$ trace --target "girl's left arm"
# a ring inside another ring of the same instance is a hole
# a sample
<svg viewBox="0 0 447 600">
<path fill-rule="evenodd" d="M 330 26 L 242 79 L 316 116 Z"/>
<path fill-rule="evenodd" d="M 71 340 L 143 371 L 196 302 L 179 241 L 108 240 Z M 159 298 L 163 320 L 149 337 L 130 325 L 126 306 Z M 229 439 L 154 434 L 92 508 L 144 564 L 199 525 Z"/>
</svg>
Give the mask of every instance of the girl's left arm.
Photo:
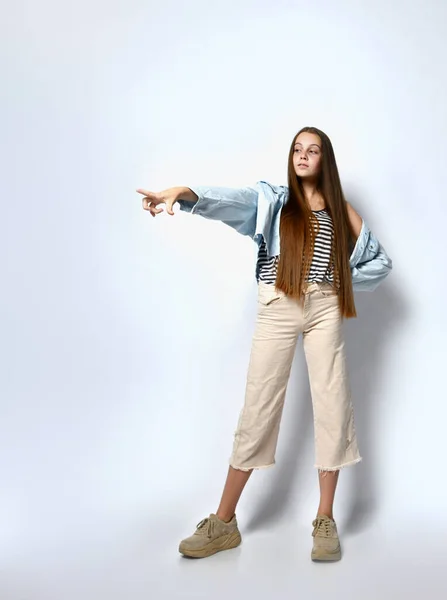
<svg viewBox="0 0 447 600">
<path fill-rule="evenodd" d="M 348 212 L 348 216 L 353 230 L 356 236 L 356 240 L 359 236 L 361 231 L 362 223 L 362 218 L 355 210 L 349 202 L 346 202 Z"/>
<path fill-rule="evenodd" d="M 350 204 L 347 202 L 348 214 L 352 228 L 357 238 L 355 245 L 350 258 L 350 264 L 354 291 L 373 291 L 388 276 L 392 269 L 392 260 L 388 255 L 384 248 L 376 237 L 371 231 L 366 223 Z"/>
</svg>

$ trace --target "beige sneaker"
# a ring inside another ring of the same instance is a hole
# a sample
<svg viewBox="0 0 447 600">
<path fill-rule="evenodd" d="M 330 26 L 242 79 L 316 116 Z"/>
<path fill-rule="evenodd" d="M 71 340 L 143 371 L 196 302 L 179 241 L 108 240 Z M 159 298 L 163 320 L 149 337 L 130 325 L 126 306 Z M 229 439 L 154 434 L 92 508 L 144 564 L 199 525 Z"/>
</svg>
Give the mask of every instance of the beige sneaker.
<svg viewBox="0 0 447 600">
<path fill-rule="evenodd" d="M 314 537 L 311 558 L 314 561 L 336 561 L 341 559 L 341 551 L 339 538 L 335 521 L 325 515 L 319 514 L 312 523 L 314 527 L 312 535 Z"/>
<path fill-rule="evenodd" d="M 236 514 L 228 523 L 218 518 L 216 514 L 211 513 L 209 517 L 205 518 L 197 524 L 195 533 L 191 536 L 181 541 L 179 547 L 179 552 L 185 556 L 199 558 L 207 557 L 220 551 L 237 547 L 241 542 L 241 536 L 237 526 Z"/>
</svg>

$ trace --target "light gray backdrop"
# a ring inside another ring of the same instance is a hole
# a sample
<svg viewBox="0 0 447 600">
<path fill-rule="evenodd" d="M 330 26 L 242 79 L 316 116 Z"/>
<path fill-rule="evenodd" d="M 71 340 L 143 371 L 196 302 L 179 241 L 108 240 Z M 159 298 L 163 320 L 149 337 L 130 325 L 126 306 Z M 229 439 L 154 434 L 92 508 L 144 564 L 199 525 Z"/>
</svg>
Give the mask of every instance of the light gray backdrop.
<svg viewBox="0 0 447 600">
<path fill-rule="evenodd" d="M 83 0 L 73 3 L 27 1 L 4 5 L 1 28 L 2 220 L 0 466 L 0 597 L 4 600 L 201 597 L 256 595 L 260 598 L 326 595 L 320 574 L 310 564 L 311 525 L 318 503 L 317 475 L 313 467 L 312 417 L 306 367 L 299 342 L 284 412 L 275 468 L 252 475 L 237 511 L 245 543 L 238 549 L 201 562 L 188 561 L 176 553 L 179 540 L 192 533 L 197 522 L 218 507 L 243 394 L 256 308 L 255 244 L 222 224 L 179 213 L 153 218 L 142 210 L 138 186 L 157 191 L 175 185 L 249 186 L 261 179 L 285 185 L 288 149 L 294 135 L 305 124 L 322 128 L 332 139 L 346 196 L 372 228 L 394 261 L 394 272 L 376 292 L 356 294 L 358 318 L 346 323 L 346 336 L 362 463 L 341 473 L 335 511 L 346 552 L 342 563 L 326 572 L 326 585 L 339 586 L 341 597 L 395 598 L 404 580 L 416 595 L 427 585 L 433 599 L 445 583 L 438 569 L 446 528 L 447 487 L 444 472 L 447 439 L 445 315 L 446 124 L 446 3 L 439 1 L 287 1 L 163 2 Z"/>
</svg>

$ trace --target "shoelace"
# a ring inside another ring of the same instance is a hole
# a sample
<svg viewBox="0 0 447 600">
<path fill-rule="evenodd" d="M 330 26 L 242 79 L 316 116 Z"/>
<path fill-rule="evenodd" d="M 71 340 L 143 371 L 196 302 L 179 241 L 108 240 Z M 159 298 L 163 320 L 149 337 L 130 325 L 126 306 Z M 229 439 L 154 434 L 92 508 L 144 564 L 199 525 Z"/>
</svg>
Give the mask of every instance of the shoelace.
<svg viewBox="0 0 447 600">
<path fill-rule="evenodd" d="M 327 537 L 331 537 L 332 533 L 332 525 L 331 521 L 327 518 L 323 517 L 318 517 L 311 523 L 314 527 L 312 534 L 312 536 Z"/>
<path fill-rule="evenodd" d="M 196 533 L 199 535 L 207 535 L 207 537 L 211 538 L 213 534 L 214 530 L 215 522 L 208 517 L 200 521 L 197 525 L 197 529 Z"/>
</svg>

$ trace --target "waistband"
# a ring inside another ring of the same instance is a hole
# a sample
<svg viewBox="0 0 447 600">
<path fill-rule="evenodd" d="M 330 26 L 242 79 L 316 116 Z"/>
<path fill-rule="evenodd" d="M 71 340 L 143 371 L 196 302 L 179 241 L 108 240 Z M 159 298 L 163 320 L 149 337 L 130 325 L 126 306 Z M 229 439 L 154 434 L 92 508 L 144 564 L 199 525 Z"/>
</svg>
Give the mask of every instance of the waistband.
<svg viewBox="0 0 447 600">
<path fill-rule="evenodd" d="M 335 289 L 333 284 L 326 281 L 321 282 L 317 281 L 310 282 L 305 282 L 303 289 L 303 294 L 308 294 L 315 290 L 326 289 Z M 282 291 L 276 289 L 274 284 L 267 283 L 261 280 L 258 281 L 258 286 L 263 286 L 267 289 L 273 289 L 277 291 L 282 294 Z"/>
<path fill-rule="evenodd" d="M 321 282 L 315 281 L 311 281 L 313 282 L 307 282 L 304 284 L 304 288 L 303 290 L 306 294 L 311 292 L 315 290 L 326 289 L 334 289 L 334 285 L 326 281 Z"/>
</svg>

